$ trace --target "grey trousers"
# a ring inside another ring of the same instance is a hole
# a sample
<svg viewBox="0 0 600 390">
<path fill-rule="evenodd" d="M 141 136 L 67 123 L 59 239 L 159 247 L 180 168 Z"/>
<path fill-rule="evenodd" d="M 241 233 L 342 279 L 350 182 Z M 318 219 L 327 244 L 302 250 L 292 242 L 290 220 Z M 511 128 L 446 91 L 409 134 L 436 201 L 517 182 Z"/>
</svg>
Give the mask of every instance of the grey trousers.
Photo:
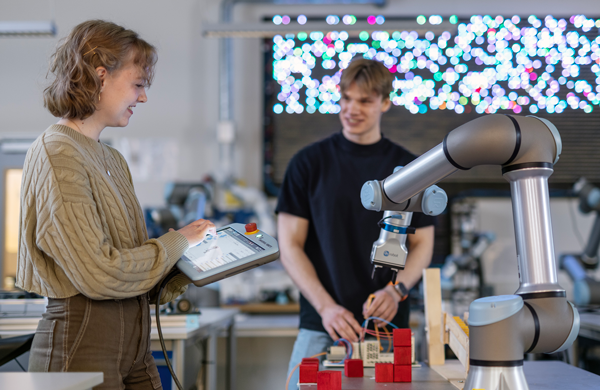
<svg viewBox="0 0 600 390">
<path fill-rule="evenodd" d="M 145 294 L 134 298 L 118 300 L 92 300 L 82 295 L 78 295 L 64 299 L 49 299 L 47 310 L 39 324 L 30 350 L 29 372 L 104 372 L 104 383 L 94 389 L 162 389 L 159 374 L 150 349 L 150 335 L 151 323 L 148 298 Z"/>
</svg>

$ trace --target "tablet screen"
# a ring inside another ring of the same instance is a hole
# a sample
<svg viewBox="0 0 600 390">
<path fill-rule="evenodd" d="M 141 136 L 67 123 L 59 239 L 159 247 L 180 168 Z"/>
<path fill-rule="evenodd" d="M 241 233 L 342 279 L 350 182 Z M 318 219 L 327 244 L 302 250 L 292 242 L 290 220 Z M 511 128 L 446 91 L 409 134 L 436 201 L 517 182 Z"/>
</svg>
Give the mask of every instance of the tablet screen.
<svg viewBox="0 0 600 390">
<path fill-rule="evenodd" d="M 231 228 L 226 228 L 217 232 L 217 236 L 209 236 L 202 242 L 196 246 L 188 249 L 185 253 L 183 257 L 190 261 L 196 270 L 200 272 L 207 271 L 218 267 L 244 258 L 255 254 L 265 250 L 265 249 L 247 238 L 243 235 Z"/>
</svg>

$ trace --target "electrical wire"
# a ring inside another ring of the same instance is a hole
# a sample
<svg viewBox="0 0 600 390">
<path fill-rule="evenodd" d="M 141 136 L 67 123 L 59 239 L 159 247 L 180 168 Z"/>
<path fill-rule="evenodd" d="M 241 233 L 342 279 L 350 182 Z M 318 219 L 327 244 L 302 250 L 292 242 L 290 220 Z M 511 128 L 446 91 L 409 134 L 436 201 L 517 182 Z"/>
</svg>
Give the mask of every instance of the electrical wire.
<svg viewBox="0 0 600 390">
<path fill-rule="evenodd" d="M 371 330 L 366 330 L 366 332 L 365 332 L 367 335 L 376 336 L 376 332 Z M 391 339 L 391 335 L 389 333 L 385 335 L 380 335 L 383 337 L 384 337 L 389 340 Z"/>
<path fill-rule="evenodd" d="M 393 218 L 401 219 L 403 218 L 402 215 L 396 214 L 397 215 L 392 215 L 385 217 L 384 217 L 377 223 L 380 228 L 384 228 L 383 222 L 388 219 Z"/>
<path fill-rule="evenodd" d="M 390 336 L 386 335 L 386 339 L 388 342 L 388 348 L 386 352 L 387 353 L 389 353 L 392 345 L 393 343 L 391 335 Z M 365 333 L 368 335 L 375 336 L 375 332 L 369 330 Z M 382 350 L 381 347 L 380 350 Z M 380 343 L 381 345 L 381 342 Z"/>
<path fill-rule="evenodd" d="M 396 329 L 399 329 L 399 327 L 392 323 L 386 320 L 379 317 L 371 316 L 372 317 L 368 317 L 363 324 L 363 328 L 365 323 L 370 320 L 378 320 L 387 324 L 388 325 L 389 325 Z"/>
<path fill-rule="evenodd" d="M 366 333 L 367 333 L 368 327 L 368 322 L 371 320 L 378 320 L 383 322 L 397 329 L 398 329 L 398 326 L 390 322 L 379 317 L 370 316 L 363 323 L 361 335 L 362 337 L 362 341 L 364 342 L 364 338 Z M 359 338 L 359 342 L 360 340 L 361 338 Z M 370 331 L 368 332 L 373 332 L 371 331 Z"/>
<path fill-rule="evenodd" d="M 391 349 L 391 347 L 393 343 L 392 336 L 387 328 L 387 324 L 383 329 L 385 330 L 387 338 L 388 338 L 388 345 L 386 353 L 389 353 Z"/>
<path fill-rule="evenodd" d="M 353 353 L 352 343 L 346 339 L 342 338 L 340 338 L 334 342 L 334 346 L 339 344 L 339 342 L 343 342 L 345 344 L 346 350 L 346 354 L 345 358 L 341 361 L 342 363 L 347 359 L 351 358 Z"/>
<path fill-rule="evenodd" d="M 301 362 L 294 367 L 288 376 L 285 387 L 285 390 L 288 390 L 289 384 L 290 381 L 292 376 L 296 369 L 300 366 Z M 314 358 L 320 356 L 326 355 L 326 352 L 321 352 L 323 353 L 316 354 L 312 356 L 310 356 L 310 358 Z"/>
<path fill-rule="evenodd" d="M 379 345 L 379 350 L 382 351 L 383 349 L 383 345 L 382 347 L 379 335 L 379 331 L 377 326 L 374 326 L 375 331 L 376 339 Z"/>
<path fill-rule="evenodd" d="M 367 299 L 366 308 L 368 311 L 373 301 L 376 297 L 375 294 L 370 294 Z M 368 320 L 366 320 L 367 324 L 367 326 L 363 326 L 363 331 L 361 331 L 361 336 L 364 342 L 365 330 L 368 325 Z M 375 329 L 377 334 L 377 340 L 381 346 L 378 333 L 377 331 L 377 327 L 375 325 Z M 386 218 L 385 217 L 381 219 L 380 223 Z M 360 339 L 359 337 L 359 341 L 360 343 Z"/>
<path fill-rule="evenodd" d="M 164 279 L 159 288 L 155 304 L 155 314 L 157 326 L 157 329 L 161 346 L 165 360 L 171 375 L 176 385 L 179 390 L 183 390 L 183 388 L 172 368 L 171 363 L 168 357 L 167 351 L 165 345 L 160 322 L 160 301 L 162 294 L 163 289 L 172 278 L 178 274 L 177 270 L 176 272 L 172 272 Z"/>
</svg>

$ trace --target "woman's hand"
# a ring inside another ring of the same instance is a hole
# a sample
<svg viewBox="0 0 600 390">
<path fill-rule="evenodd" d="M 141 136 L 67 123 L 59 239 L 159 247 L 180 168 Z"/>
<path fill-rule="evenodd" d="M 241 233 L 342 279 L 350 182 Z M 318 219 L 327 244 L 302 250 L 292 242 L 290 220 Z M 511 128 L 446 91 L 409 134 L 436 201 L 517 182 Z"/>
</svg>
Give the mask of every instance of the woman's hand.
<svg viewBox="0 0 600 390">
<path fill-rule="evenodd" d="M 183 235 L 188 240 L 190 247 L 195 246 L 204 240 L 207 234 L 212 234 L 210 235 L 216 236 L 216 228 L 214 224 L 209 220 L 199 219 L 182 228 L 177 231 Z M 169 231 L 173 231 L 173 229 L 169 229 Z"/>
</svg>

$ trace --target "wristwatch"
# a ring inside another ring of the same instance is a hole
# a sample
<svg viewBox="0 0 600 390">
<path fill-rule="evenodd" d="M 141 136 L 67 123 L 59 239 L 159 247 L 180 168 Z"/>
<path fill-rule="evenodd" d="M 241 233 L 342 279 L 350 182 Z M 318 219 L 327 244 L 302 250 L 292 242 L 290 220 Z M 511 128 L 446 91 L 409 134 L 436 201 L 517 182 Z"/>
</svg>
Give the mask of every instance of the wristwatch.
<svg viewBox="0 0 600 390">
<path fill-rule="evenodd" d="M 394 289 L 398 292 L 401 298 L 400 301 L 403 301 L 408 298 L 409 292 L 405 285 L 401 282 L 399 282 L 394 285 Z"/>
</svg>

